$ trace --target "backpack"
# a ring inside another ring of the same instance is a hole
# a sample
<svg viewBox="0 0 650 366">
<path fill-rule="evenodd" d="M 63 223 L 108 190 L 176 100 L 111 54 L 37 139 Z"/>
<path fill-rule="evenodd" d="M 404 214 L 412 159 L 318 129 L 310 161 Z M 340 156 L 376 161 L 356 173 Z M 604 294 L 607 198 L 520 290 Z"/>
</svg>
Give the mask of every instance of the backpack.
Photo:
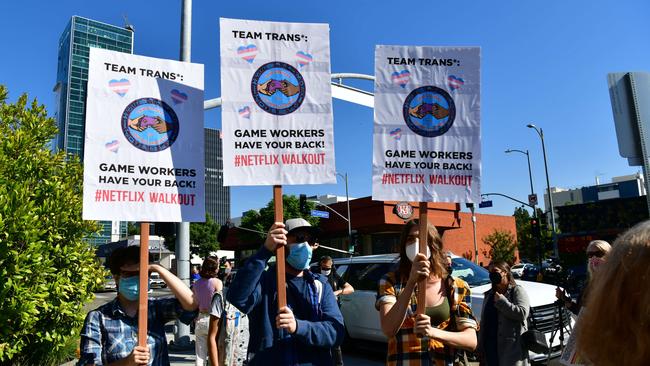
<svg viewBox="0 0 650 366">
<path fill-rule="evenodd" d="M 213 299 L 218 296 L 223 306 L 223 310 L 222 315 L 219 321 L 219 329 L 217 335 L 217 342 L 219 362 L 219 366 L 241 366 L 246 365 L 248 357 L 248 346 L 250 337 L 249 324 L 249 317 L 224 299 L 220 293 L 215 293 Z M 323 283 L 316 279 L 313 282 L 316 288 L 319 305 L 321 301 L 323 293 Z"/>
<path fill-rule="evenodd" d="M 218 349 L 219 365 L 228 366 L 239 366 L 246 365 L 247 359 L 247 352 L 250 334 L 249 331 L 249 319 L 247 315 L 228 302 L 227 303 L 219 293 L 215 293 L 214 297 L 218 296 L 223 306 L 222 316 L 219 320 L 219 327 L 217 335 L 217 345 Z"/>
</svg>

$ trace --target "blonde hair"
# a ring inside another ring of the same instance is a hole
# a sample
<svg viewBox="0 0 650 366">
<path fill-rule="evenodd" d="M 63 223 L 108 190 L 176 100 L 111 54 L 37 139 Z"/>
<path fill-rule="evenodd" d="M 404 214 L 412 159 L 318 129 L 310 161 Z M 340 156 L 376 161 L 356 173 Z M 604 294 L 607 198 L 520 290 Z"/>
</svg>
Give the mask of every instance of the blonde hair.
<svg viewBox="0 0 650 366">
<path fill-rule="evenodd" d="M 576 328 L 578 339 L 578 352 L 595 365 L 645 365 L 650 358 L 650 294 L 647 284 L 650 279 L 650 221 L 645 221 L 633 227 L 618 238 L 607 256 L 607 260 L 594 275 L 590 290 L 587 296 L 584 312 Z"/>
<path fill-rule="evenodd" d="M 602 240 L 594 240 L 589 243 L 589 244 L 586 249 L 586 252 L 595 251 L 599 251 L 604 253 L 607 254 L 609 253 L 611 249 L 611 245 L 606 241 Z"/>
</svg>

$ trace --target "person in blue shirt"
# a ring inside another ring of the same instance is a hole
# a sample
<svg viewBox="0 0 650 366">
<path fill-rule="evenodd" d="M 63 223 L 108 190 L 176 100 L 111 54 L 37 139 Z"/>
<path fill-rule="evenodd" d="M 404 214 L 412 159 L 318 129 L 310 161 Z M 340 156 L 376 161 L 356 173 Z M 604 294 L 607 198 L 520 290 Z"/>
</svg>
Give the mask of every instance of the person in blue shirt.
<svg viewBox="0 0 650 366">
<path fill-rule="evenodd" d="M 238 271 L 226 295 L 228 301 L 250 317 L 250 340 L 248 348 L 248 365 L 284 365 L 288 366 L 303 365 L 331 366 L 333 362 L 330 349 L 341 344 L 344 334 L 343 318 L 338 306 L 334 294 L 325 277 L 309 272 L 309 266 L 316 237 L 316 231 L 304 218 L 288 219 L 285 224 L 278 222 L 272 225 L 263 246 Z M 267 263 L 280 245 L 286 245 L 286 293 L 287 307 L 277 308 L 277 282 L 275 266 L 265 270 Z"/>
<path fill-rule="evenodd" d="M 114 250 L 109 259 L 109 267 L 117 283 L 118 293 L 115 299 L 88 313 L 81 331 L 80 356 L 77 365 L 102 365 L 106 366 L 137 365 L 170 366 L 164 327 L 167 322 L 178 319 L 188 325 L 197 315 L 198 302 L 191 291 L 183 282 L 162 266 L 155 264 L 149 264 L 149 272 L 158 272 L 175 297 L 148 299 L 148 327 L 147 346 L 138 346 L 138 333 L 139 277 L 140 246 L 130 246 Z"/>
</svg>

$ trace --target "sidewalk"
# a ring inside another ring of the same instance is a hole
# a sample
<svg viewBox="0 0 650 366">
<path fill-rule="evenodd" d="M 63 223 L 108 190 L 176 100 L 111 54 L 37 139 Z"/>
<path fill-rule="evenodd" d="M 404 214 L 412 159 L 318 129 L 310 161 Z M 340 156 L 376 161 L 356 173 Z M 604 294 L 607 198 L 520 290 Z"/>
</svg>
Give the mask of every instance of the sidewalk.
<svg viewBox="0 0 650 366">
<path fill-rule="evenodd" d="M 170 364 L 173 366 L 194 366 L 196 357 L 195 358 L 194 338 L 195 340 L 194 334 L 190 334 L 190 341 L 192 345 L 189 349 L 181 350 L 176 349 L 173 345 L 174 336 L 173 331 L 166 331 L 166 333 L 168 344 L 169 356 Z M 166 327 L 166 330 L 170 328 L 174 327 Z"/>
</svg>

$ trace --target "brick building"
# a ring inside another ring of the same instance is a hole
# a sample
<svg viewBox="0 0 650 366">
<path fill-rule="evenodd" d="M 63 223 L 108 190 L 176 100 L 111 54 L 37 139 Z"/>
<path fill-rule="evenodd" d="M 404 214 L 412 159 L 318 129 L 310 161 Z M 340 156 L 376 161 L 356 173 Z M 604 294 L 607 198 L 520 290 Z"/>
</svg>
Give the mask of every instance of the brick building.
<svg viewBox="0 0 650 366">
<path fill-rule="evenodd" d="M 390 253 L 394 251 L 399 241 L 399 236 L 405 220 L 399 217 L 395 212 L 396 201 L 374 201 L 369 197 L 350 200 L 350 213 L 352 230 L 357 232 L 359 239 L 355 252 L 362 255 Z M 444 248 L 458 255 L 467 255 L 473 259 L 474 245 L 471 212 L 461 212 L 461 205 L 456 203 L 428 203 L 428 221 L 435 225 L 441 234 Z M 484 256 L 483 251 L 489 249 L 482 239 L 496 230 L 510 231 L 516 240 L 515 217 L 483 214 L 476 214 L 477 243 L 480 262 L 487 264 L 489 260 Z M 331 214 L 328 219 L 321 219 L 319 226 L 322 231 L 321 244 L 345 250 L 349 250 L 348 226 L 347 221 L 335 214 Z M 238 232 L 235 228 L 229 235 L 222 249 L 239 251 L 244 256 L 260 247 L 261 243 L 246 243 L 239 239 Z M 347 202 L 339 202 L 329 205 L 330 209 L 339 212 L 342 216 L 347 217 Z M 419 203 L 410 203 L 413 213 L 412 218 L 419 218 Z M 325 254 L 339 256 L 341 255 L 320 249 L 314 254 L 315 258 Z M 323 206 L 318 210 L 326 210 Z"/>
</svg>

